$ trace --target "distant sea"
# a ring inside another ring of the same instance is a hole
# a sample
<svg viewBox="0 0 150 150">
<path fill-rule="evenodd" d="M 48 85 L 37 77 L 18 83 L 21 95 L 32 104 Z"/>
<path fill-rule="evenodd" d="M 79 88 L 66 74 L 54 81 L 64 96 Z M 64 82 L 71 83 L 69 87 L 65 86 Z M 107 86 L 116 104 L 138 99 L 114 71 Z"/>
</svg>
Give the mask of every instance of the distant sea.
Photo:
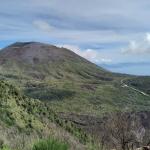
<svg viewBox="0 0 150 150">
<path fill-rule="evenodd" d="M 119 64 L 108 64 L 110 65 L 106 64 L 103 64 L 99 65 L 110 71 L 115 72 L 129 74 L 135 75 L 139 75 L 150 76 L 150 63 L 141 63 L 137 64 L 139 63 L 134 64 L 126 63 L 121 63 Z"/>
</svg>

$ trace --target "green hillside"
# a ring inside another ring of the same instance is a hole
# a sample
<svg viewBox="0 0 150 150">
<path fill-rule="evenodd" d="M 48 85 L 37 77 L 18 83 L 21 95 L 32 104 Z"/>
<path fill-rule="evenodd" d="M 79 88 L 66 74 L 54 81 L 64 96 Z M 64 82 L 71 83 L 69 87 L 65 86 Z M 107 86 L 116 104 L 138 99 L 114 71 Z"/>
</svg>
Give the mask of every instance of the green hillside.
<svg viewBox="0 0 150 150">
<path fill-rule="evenodd" d="M 0 53 L 0 65 L 1 63 L 0 71 L 0 76 L 2 79 L 9 80 L 13 84 L 17 85 L 25 95 L 31 98 L 38 99 L 44 101 L 52 109 L 57 112 L 69 112 L 81 114 L 100 115 L 104 113 L 111 112 L 115 110 L 132 111 L 149 110 L 150 102 L 149 97 L 142 94 L 141 93 L 130 88 L 122 86 L 122 81 L 127 79 L 132 81 L 137 77 L 120 74 L 112 73 L 102 68 L 97 66 L 65 48 L 60 48 L 50 45 L 40 43 L 32 42 L 27 43 L 16 43 L 11 45 L 4 49 Z M 141 87 L 141 90 L 144 90 L 144 87 Z"/>
<path fill-rule="evenodd" d="M 150 94 L 150 77 L 148 76 L 142 76 L 140 77 L 136 77 L 133 79 L 129 79 L 125 81 L 126 83 L 144 92 L 148 94 Z"/>
<path fill-rule="evenodd" d="M 29 150 L 37 148 L 38 150 L 46 145 L 50 147 L 55 143 L 56 148 L 60 146 L 73 150 L 100 150 L 101 143 L 103 138 L 103 117 L 112 114 L 117 111 L 130 113 L 133 112 L 141 115 L 139 118 L 142 118 L 142 111 L 149 117 L 150 105 L 149 87 L 150 79 L 149 77 L 142 77 L 113 73 L 108 71 L 90 62 L 67 49 L 45 44 L 34 42 L 29 42 L 27 43 L 15 43 L 5 48 L 0 51 L 0 149 L 8 146 L 13 150 Z M 145 123 L 143 127 L 149 131 L 149 130 Z M 141 123 L 146 122 L 141 120 Z"/>
<path fill-rule="evenodd" d="M 75 127 L 72 123 L 68 121 L 64 121 L 57 116 L 48 106 L 38 100 L 35 100 L 22 95 L 18 89 L 13 86 L 9 83 L 8 82 L 0 81 L 0 148 L 4 145 L 8 145 L 12 150 L 16 149 L 20 150 L 27 149 L 31 149 L 33 144 L 39 140 L 39 139 L 44 138 L 44 139 L 49 137 L 58 139 L 60 141 L 66 142 L 66 138 L 67 140 L 67 144 L 70 148 L 74 147 L 74 149 L 85 149 L 86 145 L 86 143 L 88 140 L 88 136 L 83 132 L 79 129 Z"/>
</svg>

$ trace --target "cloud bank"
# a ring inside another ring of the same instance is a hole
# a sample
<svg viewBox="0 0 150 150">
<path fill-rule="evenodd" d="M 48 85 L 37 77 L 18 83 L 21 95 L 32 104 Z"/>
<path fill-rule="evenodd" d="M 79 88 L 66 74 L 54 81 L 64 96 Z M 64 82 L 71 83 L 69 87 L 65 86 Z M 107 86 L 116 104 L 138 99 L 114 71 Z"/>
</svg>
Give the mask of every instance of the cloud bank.
<svg viewBox="0 0 150 150">
<path fill-rule="evenodd" d="M 75 53 L 88 60 L 95 63 L 110 63 L 111 61 L 112 60 L 107 58 L 103 58 L 103 57 L 98 51 L 91 49 L 81 50 L 78 46 L 70 45 L 56 45 L 59 47 L 63 47 L 73 51 Z"/>
</svg>

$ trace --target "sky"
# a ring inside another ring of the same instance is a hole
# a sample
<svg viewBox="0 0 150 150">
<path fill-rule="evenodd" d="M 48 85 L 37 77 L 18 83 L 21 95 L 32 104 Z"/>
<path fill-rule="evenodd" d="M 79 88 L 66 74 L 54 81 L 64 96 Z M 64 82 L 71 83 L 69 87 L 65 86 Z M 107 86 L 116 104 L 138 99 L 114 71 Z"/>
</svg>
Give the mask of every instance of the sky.
<svg viewBox="0 0 150 150">
<path fill-rule="evenodd" d="M 24 0 L 0 0 L 0 50 L 11 43 L 18 42 L 35 41 L 53 44 L 57 46 L 69 48 L 76 53 L 89 60 L 112 71 L 117 72 L 140 75 L 150 75 L 150 8 L 150 0 Z"/>
</svg>

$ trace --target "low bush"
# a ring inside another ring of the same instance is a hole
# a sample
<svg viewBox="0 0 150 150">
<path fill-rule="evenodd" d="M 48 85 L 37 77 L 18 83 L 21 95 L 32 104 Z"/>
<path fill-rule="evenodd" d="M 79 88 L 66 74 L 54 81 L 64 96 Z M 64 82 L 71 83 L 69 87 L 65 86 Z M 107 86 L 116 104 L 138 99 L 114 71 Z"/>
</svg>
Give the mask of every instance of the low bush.
<svg viewBox="0 0 150 150">
<path fill-rule="evenodd" d="M 0 150 L 10 150 L 10 148 L 8 146 L 4 145 L 4 146 L 0 148 Z"/>
<path fill-rule="evenodd" d="M 32 150 L 68 150 L 69 147 L 68 144 L 64 143 L 54 139 L 49 139 L 45 140 L 41 140 L 33 145 L 33 146 Z"/>
</svg>

